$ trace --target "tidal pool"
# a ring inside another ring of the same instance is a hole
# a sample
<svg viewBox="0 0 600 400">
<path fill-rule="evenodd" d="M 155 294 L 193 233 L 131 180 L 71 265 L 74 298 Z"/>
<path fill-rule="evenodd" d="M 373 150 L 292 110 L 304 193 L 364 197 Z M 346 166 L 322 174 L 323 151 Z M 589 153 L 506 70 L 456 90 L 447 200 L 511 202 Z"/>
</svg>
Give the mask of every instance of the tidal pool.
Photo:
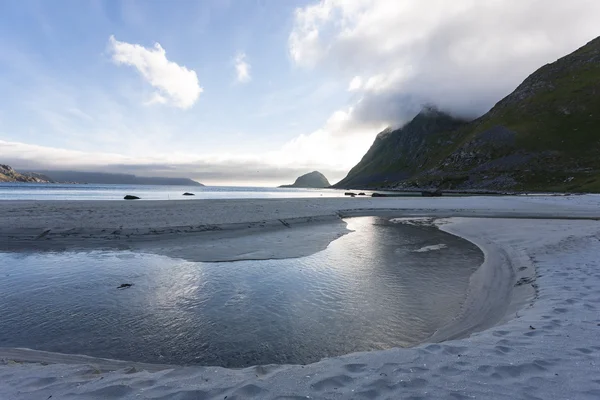
<svg viewBox="0 0 600 400">
<path fill-rule="evenodd" d="M 17 347 L 151 363 L 216 365 L 228 367 L 243 367 L 259 364 L 308 363 L 353 352 L 416 345 L 457 316 L 466 294 L 469 277 L 483 263 L 483 254 L 474 244 L 431 227 L 397 224 L 379 216 L 346 219 L 353 232 L 331 243 L 327 249 L 310 256 L 296 259 L 207 263 L 197 263 L 161 256 L 123 251 L 107 251 L 44 253 L 0 253 L 0 347 Z M 121 283 L 133 283 L 131 288 L 117 289 Z"/>
</svg>

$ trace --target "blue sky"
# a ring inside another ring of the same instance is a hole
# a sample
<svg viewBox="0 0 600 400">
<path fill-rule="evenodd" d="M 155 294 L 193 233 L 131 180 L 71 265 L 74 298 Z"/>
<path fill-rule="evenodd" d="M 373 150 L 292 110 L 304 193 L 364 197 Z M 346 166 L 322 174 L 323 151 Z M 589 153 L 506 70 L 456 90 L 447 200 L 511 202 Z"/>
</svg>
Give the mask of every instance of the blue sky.
<svg viewBox="0 0 600 400">
<path fill-rule="evenodd" d="M 193 147 L 232 151 L 244 150 L 253 151 L 283 144 L 295 135 L 317 128 L 335 107 L 330 100 L 345 93 L 334 85 L 323 88 L 318 76 L 291 66 L 287 54 L 287 34 L 291 30 L 294 5 L 293 1 L 239 1 L 234 8 L 223 1 L 213 1 L 176 3 L 161 1 L 142 3 L 113 1 L 107 2 L 72 1 L 68 2 L 1 2 L 0 9 L 3 21 L 0 28 L 2 48 L 6 49 L 0 65 L 0 73 L 11 78 L 3 82 L 2 89 L 15 95 L 1 99 L 2 114 L 20 118 L 2 118 L 3 139 L 85 150 L 114 151 L 110 139 L 89 135 L 89 129 L 112 129 L 110 120 L 101 127 L 95 120 L 113 117 L 115 125 L 123 123 L 129 128 L 164 125 L 164 150 L 180 149 L 177 140 L 185 140 L 185 148 Z M 112 63 L 107 48 L 111 34 L 118 40 L 152 47 L 157 41 L 166 50 L 168 59 L 195 71 L 204 90 L 193 109 L 185 112 L 169 107 L 149 107 L 144 105 L 144 97 L 150 90 L 132 68 L 118 68 Z M 239 52 L 245 53 L 251 68 L 252 80 L 245 84 L 237 84 L 234 60 Z M 133 147 L 146 140 L 144 132 L 130 138 Z M 68 109 L 75 109 L 94 118 L 94 122 L 71 113 Z M 125 148 L 130 155 L 137 155 L 135 149 Z M 63 117 L 69 120 L 61 128 Z M 27 121 L 28 129 L 23 129 L 23 121 Z M 61 134 L 52 127 L 66 131 Z"/>
<path fill-rule="evenodd" d="M 294 179 L 297 174 L 319 169 L 333 181 L 341 178 L 356 163 L 382 128 L 404 124 L 425 103 L 433 103 L 450 112 L 474 117 L 483 113 L 537 67 L 581 46 L 598 34 L 599 2 L 586 0 L 562 1 L 507 0 L 481 5 L 469 0 L 451 2 L 436 0 L 324 0 L 88 1 L 78 0 L 34 1 L 0 1 L 0 160 L 22 169 L 62 168 L 133 172 L 142 175 L 186 176 L 211 184 L 280 184 Z"/>
</svg>

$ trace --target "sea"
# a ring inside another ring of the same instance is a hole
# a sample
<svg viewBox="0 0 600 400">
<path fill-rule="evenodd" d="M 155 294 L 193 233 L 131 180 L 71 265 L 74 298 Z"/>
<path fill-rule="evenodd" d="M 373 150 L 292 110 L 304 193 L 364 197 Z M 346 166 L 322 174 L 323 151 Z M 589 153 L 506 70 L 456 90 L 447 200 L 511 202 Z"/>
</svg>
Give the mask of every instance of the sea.
<svg viewBox="0 0 600 400">
<path fill-rule="evenodd" d="M 0 200 L 122 200 L 125 195 L 132 195 L 137 196 L 144 200 L 180 200 L 203 199 L 280 198 L 315 197 L 337 197 L 344 196 L 344 191 L 333 189 L 310 189 L 263 187 L 206 186 L 139 185 L 119 184 L 59 184 L 25 183 L 0 183 Z M 193 193 L 195 196 L 183 196 L 185 192 Z"/>
</svg>

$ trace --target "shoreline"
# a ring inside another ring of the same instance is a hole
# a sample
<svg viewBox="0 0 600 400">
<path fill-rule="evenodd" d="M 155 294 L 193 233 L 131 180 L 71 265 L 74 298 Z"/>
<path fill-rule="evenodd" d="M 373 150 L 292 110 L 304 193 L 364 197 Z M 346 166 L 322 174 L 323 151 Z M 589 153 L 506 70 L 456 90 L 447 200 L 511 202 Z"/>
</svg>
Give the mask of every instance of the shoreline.
<svg viewBox="0 0 600 400">
<path fill-rule="evenodd" d="M 503 314 L 497 312 L 493 315 L 489 310 L 497 308 L 504 310 L 503 303 L 510 299 L 512 295 L 513 274 L 511 266 L 506 267 L 501 263 L 507 259 L 498 256 L 498 249 L 489 243 L 478 244 L 477 235 L 466 230 L 453 229 L 449 227 L 459 224 L 460 218 L 436 219 L 428 225 L 475 244 L 485 256 L 484 261 L 472 275 L 483 275 L 483 279 L 471 279 L 460 311 L 450 323 L 440 328 L 424 340 L 409 346 L 413 347 L 428 343 L 440 342 L 459 337 L 463 337 L 489 326 L 493 326 Z M 128 367 L 143 370 L 158 371 L 171 368 L 207 368 L 211 367 L 201 365 L 157 364 L 89 356 L 81 354 L 58 353 L 28 348 L 16 348 L 0 347 L 0 359 L 4 358 L 17 362 L 63 364 L 73 364 L 92 363 L 98 370 L 109 371 Z M 292 235 L 286 235 L 286 242 L 293 245 L 295 251 L 283 251 L 270 258 L 289 258 L 298 253 L 297 240 L 323 230 L 325 225 L 336 224 L 330 228 L 339 233 L 338 237 L 351 232 L 345 228 L 347 221 L 341 220 L 332 221 L 327 217 L 310 220 L 300 219 L 301 224 L 285 225 L 289 229 L 293 228 L 299 233 Z M 502 290 L 494 290 L 491 296 L 483 296 L 481 285 L 487 286 L 493 277 L 506 282 Z M 272 233 L 273 227 L 269 226 L 266 231 L 254 233 L 251 240 L 253 244 L 263 246 L 265 236 L 272 240 L 271 233 L 281 234 L 281 228 Z M 230 252 L 240 244 L 240 235 L 235 235 L 231 238 L 225 238 L 227 248 Z M 177 258 L 184 258 L 178 253 L 182 247 L 176 247 L 173 253 L 177 253 Z M 306 252 L 311 254 L 321 250 L 312 247 Z M 244 260 L 260 259 L 255 253 Z M 345 227 L 341 233 L 337 225 L 341 221 Z M 225 239 L 217 232 L 210 233 L 217 236 L 218 240 Z M 474 307 L 475 304 L 484 304 L 491 307 Z M 492 271 L 492 276 L 485 276 L 488 271 Z M 161 247 L 173 245 L 169 242 Z M 235 257 L 230 255 L 228 261 Z M 501 273 L 494 274 L 495 269 Z M 408 217 L 409 222 L 415 220 Z"/>
<path fill-rule="evenodd" d="M 540 268 L 560 267 L 553 264 L 553 257 L 576 256 L 566 251 L 562 243 L 566 241 L 577 243 L 591 241 L 585 248 L 592 258 L 589 263 L 596 263 L 594 250 L 598 251 L 600 224 L 596 220 L 600 215 L 585 204 L 576 209 L 570 204 L 556 205 L 554 201 L 542 211 L 538 202 L 530 202 L 537 213 L 517 202 L 495 211 L 482 207 L 470 213 L 455 209 L 453 204 L 431 209 L 370 207 L 339 210 L 334 214 L 336 218 L 363 215 L 382 215 L 398 217 L 436 216 L 443 218 L 454 215 L 451 220 L 441 221 L 440 229 L 473 242 L 485 251 L 485 262 L 472 276 L 463 312 L 452 323 L 432 335 L 426 343 L 410 348 L 351 354 L 303 366 L 293 365 L 258 366 L 238 370 L 230 370 L 218 367 L 188 367 L 164 366 L 171 369 L 150 372 L 149 368 L 136 369 L 128 375 L 123 369 L 109 374 L 127 387 L 127 397 L 109 389 L 108 398 L 134 398 L 136 380 L 152 375 L 157 383 L 149 388 L 159 394 L 166 383 L 208 376 L 210 383 L 188 383 L 185 388 L 211 394 L 218 386 L 227 395 L 246 397 L 269 398 L 288 395 L 339 397 L 344 393 L 348 396 L 360 391 L 374 395 L 420 393 L 424 389 L 421 384 L 398 387 L 389 376 L 404 376 L 406 382 L 423 381 L 446 388 L 451 378 L 435 378 L 431 372 L 445 366 L 452 369 L 457 357 L 477 354 L 463 373 L 472 378 L 490 371 L 488 382 L 492 387 L 501 370 L 490 366 L 487 358 L 509 354 L 530 338 L 547 333 L 553 338 L 557 334 L 550 332 L 560 325 L 556 318 L 540 328 L 546 315 L 536 316 L 534 310 L 543 308 L 548 299 L 543 292 L 548 289 L 540 282 L 533 282 Z M 77 362 L 73 365 L 61 364 L 46 366 L 38 364 L 0 364 L 0 377 L 25 375 L 31 378 L 48 375 L 67 375 L 68 380 L 78 376 L 76 372 L 95 362 L 97 368 L 111 361 L 60 355 L 63 362 Z M 521 278 L 526 278 L 527 285 L 517 285 L 516 289 L 535 289 L 531 284 L 540 285 L 537 302 L 512 315 L 519 307 L 530 303 L 531 293 L 515 296 L 513 304 L 490 304 L 512 291 Z M 528 361 L 522 364 L 535 366 L 519 368 L 516 376 L 537 376 L 550 368 L 547 361 L 532 364 Z M 0 394 L 14 394 L 20 384 L 11 380 L 9 385 L 0 385 Z M 528 342 L 525 352 L 534 354 L 552 349 L 538 347 L 540 342 Z M 582 357 L 600 357 L 600 350 L 583 346 Z M 24 358 L 40 352 L 24 350 L 13 350 L 13 356 Z M 414 375 L 412 371 L 425 360 L 433 367 Z M 295 230 L 280 223 L 281 228 L 266 224 L 275 232 Z M 306 227 L 317 226 L 332 217 L 326 215 L 324 220 L 306 222 Z M 490 291 L 490 279 L 504 284 Z M 495 321 L 473 318 L 491 313 Z M 585 383 L 576 390 L 588 390 L 587 394 L 595 392 Z M 46 360 L 33 362 L 52 362 L 53 353 L 46 353 Z M 233 237 L 238 237 L 245 229 L 233 229 Z M 539 258 L 547 256 L 549 260 L 540 266 Z M 485 291 L 488 303 L 479 301 Z M 100 384 L 85 378 L 86 385 Z M 410 372 L 404 368 L 405 364 L 415 366 Z M 320 208 L 321 217 L 330 210 Z M 50 392 L 40 389 L 38 396 Z M 520 336 L 513 341 L 509 340 L 512 335 Z M 571 220 L 575 217 L 593 220 Z M 508 214 L 513 219 L 499 218 Z M 542 271 L 542 280 L 549 271 Z M 129 367 L 136 363 L 123 362 Z M 566 361 L 582 362 L 575 358 Z M 596 277 L 600 287 L 600 273 Z M 6 358 L 0 350 L 0 359 Z M 551 309 L 564 309 L 553 305 Z M 390 370 L 389 364 L 397 365 Z M 24 396 L 14 398 L 34 398 Z"/>
<path fill-rule="evenodd" d="M 457 217 L 486 218 L 600 220 L 600 211 L 595 204 L 571 207 L 558 197 L 541 205 L 537 198 L 499 197 L 484 199 L 473 197 L 438 198 L 318 198 L 267 199 L 163 201 L 142 202 L 86 201 L 0 201 L 0 251 L 51 251 L 107 249 L 142 251 L 183 258 L 190 261 L 205 262 L 287 258 L 307 256 L 325 248 L 331 242 L 347 232 L 343 218 L 357 216 L 423 217 L 446 218 Z M 233 241 L 238 250 L 234 252 L 220 242 L 224 239 Z M 284 231 L 288 241 L 294 241 L 295 246 L 287 246 L 279 234 Z M 595 202 L 595 196 L 590 196 L 590 204 Z M 268 242 L 270 251 L 263 251 Z"/>
<path fill-rule="evenodd" d="M 460 312 L 451 323 L 440 328 L 423 343 L 440 342 L 467 337 L 472 334 L 485 330 L 512 319 L 512 311 L 517 312 L 528 303 L 532 303 L 536 295 L 536 270 L 528 256 L 524 252 L 509 248 L 501 248 L 486 237 L 486 227 L 475 221 L 463 218 L 453 218 L 445 220 L 438 220 L 434 222 L 440 230 L 460 237 L 478 246 L 484 255 L 484 263 L 471 275 L 466 297 Z M 521 282 L 527 282 L 524 286 Z"/>
</svg>

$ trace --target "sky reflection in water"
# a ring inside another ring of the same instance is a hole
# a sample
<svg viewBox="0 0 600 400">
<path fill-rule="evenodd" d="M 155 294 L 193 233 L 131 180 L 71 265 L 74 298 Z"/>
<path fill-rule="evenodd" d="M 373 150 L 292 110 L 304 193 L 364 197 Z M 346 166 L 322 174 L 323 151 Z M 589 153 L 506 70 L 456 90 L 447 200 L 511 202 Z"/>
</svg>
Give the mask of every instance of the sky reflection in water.
<svg viewBox="0 0 600 400">
<path fill-rule="evenodd" d="M 469 277 L 483 261 L 483 255 L 473 244 L 433 228 L 393 224 L 384 218 L 363 217 L 346 220 L 353 232 L 335 241 L 325 250 L 311 256 L 297 259 L 211 263 L 196 263 L 154 255 L 112 251 L 97 251 L 82 253 L 0 253 L 0 346 L 29 348 L 137 361 L 161 363 L 217 365 L 232 367 L 274 363 L 310 363 L 326 357 L 361 351 L 411 345 L 423 340 L 455 316 L 464 298 Z M 435 251 L 415 252 L 424 247 L 440 244 L 448 246 Z M 135 284 L 130 289 L 118 290 L 116 286 L 126 282 Z"/>
</svg>

